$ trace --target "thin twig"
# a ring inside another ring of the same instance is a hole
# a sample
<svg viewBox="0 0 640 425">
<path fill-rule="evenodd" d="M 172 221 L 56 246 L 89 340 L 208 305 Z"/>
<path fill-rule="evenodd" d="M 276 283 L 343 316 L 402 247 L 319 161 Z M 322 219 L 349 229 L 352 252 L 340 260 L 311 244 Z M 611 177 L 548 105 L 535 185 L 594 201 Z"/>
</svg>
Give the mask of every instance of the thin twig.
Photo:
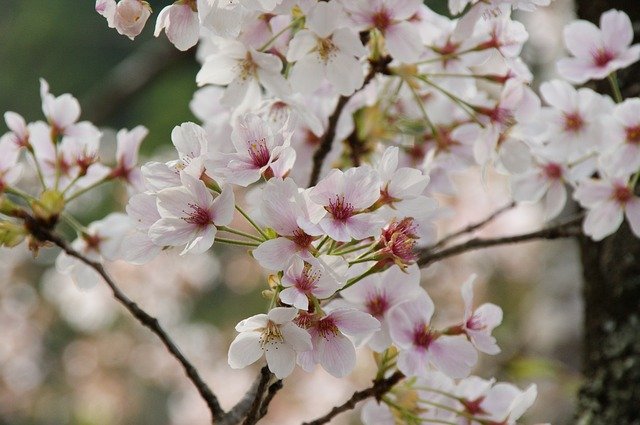
<svg viewBox="0 0 640 425">
<path fill-rule="evenodd" d="M 540 239 L 550 240 L 576 236 L 582 234 L 579 225 L 582 219 L 582 215 L 569 220 L 537 231 L 518 235 L 488 239 L 480 238 L 474 238 L 456 245 L 435 252 L 431 249 L 427 248 L 422 250 L 419 254 L 419 258 L 417 264 L 422 267 L 427 266 L 433 263 L 449 257 L 461 254 L 465 252 L 499 245 L 510 244 Z"/>
<path fill-rule="evenodd" d="M 42 241 L 47 241 L 51 242 L 60 248 L 70 256 L 79 260 L 96 271 L 104 280 L 110 288 L 114 296 L 140 323 L 148 328 L 158 336 L 167 349 L 182 365 L 186 374 L 195 386 L 209 408 L 214 422 L 220 420 L 225 414 L 216 396 L 200 376 L 198 371 L 193 365 L 181 352 L 175 343 L 162 327 L 157 319 L 149 314 L 141 308 L 122 291 L 100 263 L 89 259 L 74 249 L 63 239 L 41 224 L 35 219 L 27 214 L 21 215 L 32 235 Z"/>
<path fill-rule="evenodd" d="M 485 226 L 494 220 L 499 216 L 505 212 L 513 208 L 517 204 L 514 202 L 512 202 L 495 211 L 490 215 L 481 221 L 474 223 L 470 224 L 467 226 L 444 237 L 439 241 L 433 245 L 428 248 L 432 250 L 439 248 L 445 245 L 452 240 L 464 235 L 471 233 Z"/>
<path fill-rule="evenodd" d="M 327 414 L 313 421 L 304 423 L 303 425 L 319 425 L 327 423 L 339 414 L 355 408 L 357 403 L 371 397 L 374 397 L 378 400 L 391 389 L 401 380 L 405 377 L 401 372 L 397 371 L 394 374 L 387 378 L 375 381 L 372 386 L 364 390 L 358 391 L 353 394 L 350 399 L 341 405 L 335 407 Z"/>
</svg>

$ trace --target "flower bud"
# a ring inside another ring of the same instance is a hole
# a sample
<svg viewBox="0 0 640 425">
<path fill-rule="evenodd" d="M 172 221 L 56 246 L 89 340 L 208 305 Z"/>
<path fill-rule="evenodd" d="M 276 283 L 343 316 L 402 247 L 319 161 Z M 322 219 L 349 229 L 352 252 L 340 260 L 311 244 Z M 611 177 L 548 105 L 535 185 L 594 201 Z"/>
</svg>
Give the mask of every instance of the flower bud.
<svg viewBox="0 0 640 425">
<path fill-rule="evenodd" d="M 393 220 L 382 232 L 378 245 L 379 249 L 378 253 L 380 258 L 378 267 L 387 266 L 394 263 L 403 269 L 407 266 L 412 264 L 416 261 L 417 257 L 414 251 L 414 247 L 417 239 L 419 238 L 413 218 L 408 217 L 399 221 Z"/>
<path fill-rule="evenodd" d="M 24 227 L 18 224 L 8 221 L 0 221 L 0 246 L 4 246 L 10 248 L 14 247 L 21 243 L 24 239 L 26 235 L 26 231 Z"/>
<path fill-rule="evenodd" d="M 119 33 L 132 39 L 141 33 L 152 11 L 150 6 L 146 1 L 134 0 L 121 0 L 117 5 L 114 17 L 113 24 Z"/>
<path fill-rule="evenodd" d="M 58 216 L 63 210 L 65 206 L 64 197 L 62 193 L 56 190 L 46 190 L 41 195 L 39 201 L 34 201 L 31 206 L 36 217 L 45 221 L 48 221 L 53 218 Z"/>
</svg>

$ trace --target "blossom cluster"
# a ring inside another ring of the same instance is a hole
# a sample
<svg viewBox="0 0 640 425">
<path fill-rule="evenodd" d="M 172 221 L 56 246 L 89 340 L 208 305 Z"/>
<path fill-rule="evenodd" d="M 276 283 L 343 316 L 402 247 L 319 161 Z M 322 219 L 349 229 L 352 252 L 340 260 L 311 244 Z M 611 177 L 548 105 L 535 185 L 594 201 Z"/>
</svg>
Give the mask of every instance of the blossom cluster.
<svg viewBox="0 0 640 425">
<path fill-rule="evenodd" d="M 265 356 L 270 370 L 280 379 L 289 376 L 297 365 L 308 372 L 318 364 L 335 377 L 346 377 L 356 366 L 356 347 L 366 345 L 379 356 L 381 377 L 395 368 L 415 381 L 405 391 L 418 391 L 430 406 L 427 417 L 442 421 L 457 416 L 482 423 L 514 423 L 535 399 L 535 388 L 522 392 L 511 385 L 469 377 L 480 353 L 496 354 L 500 351 L 491 333 L 502 321 L 502 309 L 490 303 L 473 309 L 472 278 L 461 287 L 466 310 L 458 323 L 439 329 L 432 323 L 435 305 L 419 281 L 418 248 L 436 245 L 435 221 L 442 212 L 434 196 L 456 194 L 453 175 L 475 166 L 508 175 L 515 202 L 543 202 L 547 220 L 555 218 L 564 210 L 568 187 L 586 212 L 583 231 L 597 241 L 616 231 L 626 217 L 634 233 L 640 237 L 640 201 L 634 192 L 640 166 L 640 99 L 621 99 L 615 73 L 640 59 L 640 46 L 631 46 L 633 33 L 628 16 L 614 9 L 603 15 L 599 27 L 579 20 L 566 27 L 563 40 L 572 56 L 557 63 L 561 78 L 541 84 L 540 96 L 529 87 L 533 76 L 519 56 L 528 35 L 523 25 L 511 19 L 511 9 L 530 10 L 550 0 L 448 1 L 452 13 L 466 12 L 455 20 L 436 14 L 420 1 L 258 0 L 238 2 L 180 0 L 160 11 L 154 34 L 163 32 L 180 51 L 198 45 L 198 86 L 190 107 L 203 125 L 187 122 L 175 127 L 170 136 L 176 152 L 173 160 L 136 166 L 138 148 L 147 131 L 142 127 L 118 132 L 116 164 L 107 165 L 97 156 L 101 134 L 91 123 L 78 122 L 80 107 L 72 95 L 53 96 L 44 80 L 41 86 L 44 120 L 28 124 L 16 112 L 4 114 L 9 131 L 0 141 L 0 213 L 14 218 L 0 221 L 0 243 L 13 246 L 29 235 L 30 228 L 19 225 L 15 197 L 27 202 L 41 223 L 68 222 L 79 234 L 72 247 L 94 261 L 122 259 L 138 265 L 149 261 L 164 250 L 177 248 L 181 255 L 205 253 L 216 243 L 241 245 L 269 274 L 264 295 L 270 302 L 269 310 L 241 321 L 229 350 L 229 366 L 241 369 Z M 65 205 L 95 187 L 118 178 L 130 186 L 127 214 L 113 214 L 85 228 L 65 213 Z M 141 32 L 152 8 L 142 0 L 97 0 L 95 8 L 118 33 L 133 38 Z M 384 406 L 368 405 L 363 414 L 367 423 L 393 423 L 394 415 L 423 415 L 416 406 L 404 406 L 398 395 L 389 395 Z M 56 266 L 84 286 L 99 280 L 95 270 L 62 252 Z M 22 150 L 42 185 L 38 197 L 18 189 Z M 572 85 L 609 77 L 615 98 Z M 232 226 L 241 219 L 253 228 L 250 232 Z M 239 192 L 244 192 L 247 205 L 241 205 Z"/>
</svg>

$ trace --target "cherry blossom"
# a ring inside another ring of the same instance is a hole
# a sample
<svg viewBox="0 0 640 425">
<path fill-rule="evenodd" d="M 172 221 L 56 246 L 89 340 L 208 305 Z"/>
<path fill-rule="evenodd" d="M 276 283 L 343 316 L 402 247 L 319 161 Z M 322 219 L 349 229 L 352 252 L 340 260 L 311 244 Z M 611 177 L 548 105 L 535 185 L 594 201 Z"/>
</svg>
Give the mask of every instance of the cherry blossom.
<svg viewBox="0 0 640 425">
<path fill-rule="evenodd" d="M 310 197 L 313 201 L 324 207 L 327 213 L 318 224 L 334 241 L 349 242 L 352 238 L 360 240 L 370 236 L 376 235 L 380 228 L 380 224 L 371 213 L 364 213 L 363 210 L 373 205 L 380 195 L 380 181 L 374 170 L 367 166 L 351 168 L 345 172 L 335 169 L 311 190 Z"/>
<path fill-rule="evenodd" d="M 299 192 L 297 185 L 291 178 L 279 179 L 275 178 L 268 181 L 262 193 L 261 211 L 264 223 L 275 230 L 279 234 L 277 238 L 265 241 L 253 251 L 253 255 L 263 267 L 273 270 L 285 270 L 291 258 L 297 255 L 306 261 L 314 256 L 310 253 L 314 249 L 312 242 L 324 232 L 313 222 L 318 222 L 325 212 L 322 208 L 314 204 L 308 197 L 308 192 Z"/>
<path fill-rule="evenodd" d="M 297 310 L 293 308 L 276 307 L 267 314 L 258 314 L 242 321 L 236 326 L 236 331 L 241 332 L 234 340 L 229 348 L 228 357 L 229 365 L 235 369 L 243 368 L 255 362 L 264 354 L 269 368 L 279 380 L 290 375 L 295 367 L 296 361 L 296 353 L 308 351 L 312 348 L 310 335 L 292 322 L 296 316 Z"/>
<path fill-rule="evenodd" d="M 164 29 L 168 39 L 180 50 L 184 51 L 194 46 L 198 41 L 199 37 L 200 27 L 195 0 L 181 0 L 162 9 L 158 16 L 154 33 L 155 37 L 159 36 L 160 32 Z"/>
<path fill-rule="evenodd" d="M 498 326 L 502 321 L 502 309 L 494 304 L 485 303 L 473 311 L 473 287 L 476 277 L 474 274 L 463 285 L 461 291 L 465 306 L 464 317 L 462 328 L 464 332 L 476 348 L 480 351 L 489 354 L 496 354 L 500 352 L 495 339 L 491 334 L 494 328 Z"/>
<path fill-rule="evenodd" d="M 616 70 L 624 68 L 637 61 L 640 57 L 640 45 L 636 44 L 631 46 L 634 34 L 631 22 L 628 16 L 623 12 L 615 10 L 609 10 L 600 17 L 600 29 L 590 22 L 581 20 L 568 24 L 564 30 L 564 41 L 567 48 L 573 57 L 562 59 L 557 64 L 558 71 L 562 77 L 574 83 L 581 84 L 591 79 L 603 79 Z"/>
<path fill-rule="evenodd" d="M 357 89 L 361 87 L 364 81 L 363 67 L 357 60 L 365 54 L 365 50 L 356 34 L 347 28 L 344 12 L 336 0 L 328 2 L 320 2 L 311 10 L 306 21 L 308 29 L 304 29 L 296 33 L 289 46 L 286 58 L 290 62 L 295 62 L 291 71 L 290 80 L 294 90 L 308 95 L 318 88 L 324 77 L 328 79 L 338 93 L 346 96 L 351 94 Z"/>
<path fill-rule="evenodd" d="M 362 279 L 359 283 L 341 291 L 341 295 L 349 306 L 365 312 L 376 318 L 381 324 L 380 330 L 376 331 L 366 343 L 373 351 L 381 352 L 388 348 L 392 342 L 389 331 L 390 312 L 404 302 L 412 299 L 419 294 L 420 273 L 417 266 L 410 266 L 405 273 L 398 266 L 394 266 L 380 274 L 375 274 Z"/>
<path fill-rule="evenodd" d="M 116 0 L 97 0 L 95 6 L 96 11 L 106 18 L 110 28 L 115 28 L 120 34 L 128 37 L 132 40 L 140 34 L 146 22 L 151 14 L 151 8 L 147 2 L 142 0 L 121 0 L 116 4 Z"/>
<path fill-rule="evenodd" d="M 229 182 L 243 186 L 247 186 L 261 178 L 264 174 L 266 178 L 275 177 L 285 177 L 295 161 L 295 152 L 290 146 L 291 132 L 286 128 L 274 128 L 267 122 L 255 114 L 247 114 L 239 118 L 233 130 L 231 138 L 237 153 L 227 154 L 219 154 L 208 163 L 214 176 L 220 174 Z"/>
<path fill-rule="evenodd" d="M 341 378 L 349 374 L 356 365 L 356 352 L 354 344 L 347 336 L 354 337 L 360 340 L 365 339 L 380 328 L 380 322 L 370 315 L 354 309 L 338 308 L 325 316 L 319 318 L 311 314 L 301 313 L 297 320 L 298 325 L 306 329 L 310 333 L 313 346 L 313 350 L 298 354 L 298 362 L 304 370 L 309 372 L 313 369 L 314 365 L 319 363 L 327 372 L 336 377 Z"/>
<path fill-rule="evenodd" d="M 278 96 L 286 96 L 290 89 L 287 82 L 281 74 L 282 64 L 281 60 L 273 54 L 260 52 L 248 48 L 238 41 L 226 40 L 216 53 L 207 56 L 201 69 L 196 76 L 196 81 L 200 87 L 205 84 L 228 85 L 221 100 L 223 104 L 234 107 L 244 103 L 251 105 L 259 103 L 262 98 L 260 88 L 261 84 L 271 93 Z"/>
<path fill-rule="evenodd" d="M 152 241 L 149 235 L 149 229 L 158 221 L 162 218 L 158 211 L 157 204 L 157 195 L 151 193 L 143 192 L 134 195 L 130 198 L 126 208 L 127 215 L 130 217 L 134 224 L 134 229 L 125 236 L 125 241 L 123 245 L 123 258 L 127 261 L 134 264 L 143 264 L 149 261 L 159 254 L 164 247 L 156 244 Z"/>
<path fill-rule="evenodd" d="M 189 252 L 201 253 L 209 249 L 213 244 L 217 230 L 216 226 L 225 226 L 229 224 L 233 217 L 235 202 L 232 189 L 228 186 L 224 186 L 221 193 L 215 199 L 206 187 L 203 182 L 186 173 L 181 173 L 182 186 L 160 190 L 157 195 L 157 204 L 159 213 L 162 218 L 150 227 L 149 232 L 151 239 L 156 245 L 173 246 L 185 246 L 181 254 Z"/>
<path fill-rule="evenodd" d="M 330 297 L 338 289 L 341 284 L 319 261 L 312 257 L 307 260 L 303 260 L 296 256 L 291 260 L 291 264 L 282 277 L 282 285 L 285 289 L 279 293 L 280 300 L 284 303 L 306 311 L 309 307 L 309 296 L 313 296 L 321 299 Z"/>
<path fill-rule="evenodd" d="M 7 111 L 4 115 L 5 122 L 10 131 L 2 136 L 3 139 L 9 139 L 14 144 L 19 147 L 29 147 L 29 129 L 23 117 L 15 112 Z"/>
<path fill-rule="evenodd" d="M 608 165 L 608 169 L 617 174 L 630 174 L 640 170 L 640 98 L 626 99 L 623 103 L 616 105 L 613 111 L 613 120 L 608 120 L 604 123 L 609 139 L 610 146 L 602 147 L 609 151 L 602 157 L 602 161 Z"/>
<path fill-rule="evenodd" d="M 583 231 L 597 241 L 602 239 L 616 231 L 626 217 L 634 234 L 640 237 L 640 199 L 634 194 L 625 177 L 605 177 L 601 179 L 590 179 L 579 182 L 577 188 L 574 193 L 574 197 L 581 205 L 587 209 L 587 214 L 583 224 Z"/>
<path fill-rule="evenodd" d="M 402 304 L 402 308 L 395 309 L 391 312 L 390 321 L 390 334 L 393 341 L 399 348 L 398 369 L 409 376 L 425 376 L 429 373 L 431 365 L 452 378 L 461 378 L 467 376 L 477 361 L 477 352 L 471 343 L 462 335 L 450 336 L 441 334 L 430 327 L 430 321 L 434 311 L 434 304 L 426 292 L 422 292 L 416 299 Z"/>
<path fill-rule="evenodd" d="M 400 61 L 410 63 L 417 61 L 424 47 L 421 43 L 420 35 L 415 24 L 409 21 L 417 12 L 421 5 L 419 0 L 404 1 L 392 0 L 376 0 L 370 1 L 364 0 L 348 1 L 341 2 L 359 30 L 376 29 L 384 36 L 385 44 L 392 57 Z"/>
<path fill-rule="evenodd" d="M 17 164 L 19 155 L 18 147 L 14 142 L 11 137 L 3 137 L 0 140 L 0 193 L 2 193 L 5 187 L 12 185 L 17 181 L 20 176 L 21 171 L 21 167 Z"/>
<path fill-rule="evenodd" d="M 116 178 L 120 178 L 138 190 L 144 190 L 141 171 L 137 166 L 138 158 L 138 151 L 141 143 L 148 133 L 148 130 L 143 126 L 138 126 L 130 131 L 123 129 L 117 133 L 116 165 L 109 176 Z"/>
</svg>

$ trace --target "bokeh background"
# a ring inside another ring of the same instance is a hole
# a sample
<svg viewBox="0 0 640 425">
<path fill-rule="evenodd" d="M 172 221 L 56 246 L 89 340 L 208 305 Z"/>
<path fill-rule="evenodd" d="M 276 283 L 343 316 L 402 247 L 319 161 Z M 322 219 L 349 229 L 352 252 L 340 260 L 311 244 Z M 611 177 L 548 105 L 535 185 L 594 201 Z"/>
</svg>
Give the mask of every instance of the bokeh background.
<svg viewBox="0 0 640 425">
<path fill-rule="evenodd" d="M 83 291 L 51 267 L 57 252 L 44 249 L 36 259 L 23 248 L 9 250 L 0 247 L 0 424 L 24 425 L 49 424 L 107 425 L 130 424 L 207 424 L 208 412 L 178 365 L 155 337 L 130 318 L 101 285 Z M 105 20 L 95 12 L 93 0 L 0 0 L 0 111 L 15 110 L 31 122 L 41 118 L 38 78 L 46 78 L 54 94 L 73 93 L 83 106 L 83 117 L 104 129 L 104 155 L 115 149 L 114 129 L 142 124 L 151 129 L 141 151 L 146 159 L 171 155 L 170 132 L 175 125 L 196 119 L 189 109 L 198 68 L 194 51 L 179 53 L 163 38 L 153 39 L 154 13 L 141 36 L 133 42 L 107 28 Z M 523 387 L 535 381 L 541 395 L 524 422 L 571 423 L 575 394 L 579 381 L 582 314 L 579 263 L 571 241 L 537 242 L 470 253 L 423 270 L 423 283 L 438 306 L 438 321 L 445 325 L 462 317 L 460 286 L 471 272 L 480 275 L 476 298 L 503 306 L 506 320 L 495 334 L 503 350 L 497 357 L 482 356 L 477 375 L 511 381 Z M 179 257 L 166 254 L 143 268 L 116 262 L 108 267 L 127 294 L 159 318 L 218 393 L 225 408 L 232 406 L 250 385 L 258 369 L 231 371 L 226 364 L 226 350 L 234 335 L 233 326 L 244 317 L 264 311 L 266 303 L 260 296 L 266 277 L 245 250 L 234 248 L 218 249 L 208 256 Z M 348 380 L 338 380 L 319 370 L 311 376 L 298 371 L 290 377 L 272 406 L 266 424 L 293 424 L 318 416 L 370 381 L 373 367 L 370 353 L 363 349 L 358 368 Z M 505 182 L 496 175 L 483 184 L 477 174 L 467 173 L 457 179 L 461 197 L 440 199 L 453 213 L 440 226 L 441 235 L 477 220 L 509 201 Z M 552 8 L 521 16 L 532 36 L 524 55 L 540 80 L 553 75 L 552 61 L 562 53 L 558 40 L 563 23 L 572 17 L 570 1 L 556 0 Z M 78 200 L 72 211 L 84 224 L 124 208 L 127 193 L 115 184 Z M 518 233 L 540 227 L 541 213 L 535 206 L 523 206 L 510 212 L 483 231 L 485 236 Z M 357 414 L 339 416 L 335 424 L 359 423 Z M 445 1 L 426 1 L 435 11 L 446 13 Z M 170 1 L 149 1 L 156 13 Z"/>
</svg>

